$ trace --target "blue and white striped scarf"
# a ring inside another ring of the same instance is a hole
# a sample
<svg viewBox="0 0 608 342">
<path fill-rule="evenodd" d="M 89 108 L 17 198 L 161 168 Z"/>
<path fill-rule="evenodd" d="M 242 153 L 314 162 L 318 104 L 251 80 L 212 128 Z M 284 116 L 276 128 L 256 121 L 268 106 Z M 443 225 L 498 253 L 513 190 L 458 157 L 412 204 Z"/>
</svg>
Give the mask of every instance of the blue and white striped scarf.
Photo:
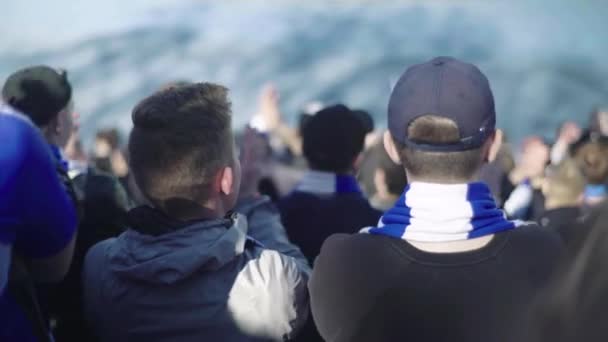
<svg viewBox="0 0 608 342">
<path fill-rule="evenodd" d="M 328 172 L 314 171 L 308 171 L 303 177 L 296 187 L 294 191 L 310 193 L 321 196 L 345 193 L 362 193 L 357 181 L 356 178 L 350 175 L 340 175 Z"/>
<path fill-rule="evenodd" d="M 471 239 L 513 229 L 522 224 L 520 221 L 511 221 L 507 220 L 503 211 L 497 208 L 489 188 L 486 184 L 479 182 L 475 183 L 446 185 L 415 182 L 407 186 L 404 192 L 394 206 L 383 215 L 377 227 L 366 227 L 360 232 L 377 235 L 384 235 L 411 241 L 426 242 L 445 242 Z"/>
</svg>

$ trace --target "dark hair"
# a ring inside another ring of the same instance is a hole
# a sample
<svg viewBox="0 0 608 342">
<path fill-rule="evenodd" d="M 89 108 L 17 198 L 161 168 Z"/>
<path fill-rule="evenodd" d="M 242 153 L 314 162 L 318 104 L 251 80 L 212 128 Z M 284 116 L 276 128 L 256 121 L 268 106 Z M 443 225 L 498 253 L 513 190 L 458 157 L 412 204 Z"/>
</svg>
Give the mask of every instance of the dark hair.
<svg viewBox="0 0 608 342">
<path fill-rule="evenodd" d="M 178 87 L 185 86 L 193 84 L 192 82 L 184 80 L 173 80 L 175 81 L 168 82 L 162 85 L 160 89 L 161 90 L 165 90 L 169 88 L 173 88 Z"/>
<path fill-rule="evenodd" d="M 605 341 L 608 334 L 608 327 L 605 322 L 605 318 L 608 313 L 608 273 L 605 266 L 605 262 L 608 258 L 608 208 L 605 204 L 592 211 L 585 221 L 579 225 L 571 228 L 579 233 L 582 243 L 575 245 L 572 256 L 565 260 L 551 284 L 540 294 L 530 310 L 526 342 L 566 342 L 577 341 L 594 342 Z"/>
<path fill-rule="evenodd" d="M 231 129 L 231 104 L 227 98 L 228 89 L 222 86 L 209 83 L 199 83 L 189 85 L 169 88 L 158 92 L 140 102 L 133 111 L 132 116 L 134 127 L 131 133 L 129 143 L 130 165 L 136 183 L 143 194 L 154 204 L 166 210 L 168 200 L 187 200 L 199 203 L 209 197 L 209 187 L 213 178 L 221 168 L 231 164 L 233 160 L 233 137 Z"/>
<path fill-rule="evenodd" d="M 336 105 L 323 109 L 310 118 L 305 125 L 302 133 L 303 147 L 303 153 L 308 162 L 310 167 L 315 170 L 338 173 L 348 172 L 353 166 L 354 161 L 363 149 L 365 134 L 365 127 L 361 121 L 350 109 L 343 105 Z"/>
<path fill-rule="evenodd" d="M 361 121 L 364 127 L 366 134 L 372 133 L 374 130 L 375 126 L 373 118 L 370 113 L 364 110 L 354 110 L 353 112 Z"/>
<path fill-rule="evenodd" d="M 405 167 L 412 176 L 444 180 L 466 180 L 473 177 L 483 164 L 483 160 L 481 154 L 481 148 L 454 152 L 430 152 L 412 149 L 402 144 L 394 142 L 399 150 L 400 157 Z M 408 137 L 413 140 L 424 143 L 432 144 L 451 143 L 458 142 L 460 138 L 459 128 L 454 121 L 450 119 L 433 115 L 424 115 L 414 120 L 408 127 Z"/>
<path fill-rule="evenodd" d="M 608 179 L 608 142 L 604 140 L 597 140 L 595 141 L 591 141 L 583 145 L 576 151 L 575 158 L 582 170 L 585 177 L 590 184 L 603 184 Z"/>
<path fill-rule="evenodd" d="M 310 120 L 313 116 L 313 114 L 305 113 L 301 113 L 298 118 L 298 129 L 301 135 L 303 131 L 304 132 L 305 129 Z"/>
<path fill-rule="evenodd" d="M 67 72 L 64 70 L 57 70 L 43 65 L 22 69 L 12 74 L 5 82 L 2 89 L 2 96 L 5 102 L 31 119 L 33 123 L 39 127 L 47 126 L 52 121 L 58 117 L 59 113 L 67 107 L 72 97 L 72 89 L 67 77 Z"/>
</svg>

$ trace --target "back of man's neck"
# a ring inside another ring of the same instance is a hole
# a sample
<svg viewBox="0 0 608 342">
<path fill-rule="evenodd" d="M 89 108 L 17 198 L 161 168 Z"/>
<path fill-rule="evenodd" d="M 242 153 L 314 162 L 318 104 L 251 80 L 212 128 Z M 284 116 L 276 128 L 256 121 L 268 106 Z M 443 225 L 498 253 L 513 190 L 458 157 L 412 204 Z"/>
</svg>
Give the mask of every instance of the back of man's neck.
<svg viewBox="0 0 608 342">
<path fill-rule="evenodd" d="M 163 211 L 170 217 L 183 222 L 196 221 L 202 221 L 220 219 L 226 216 L 226 212 L 210 206 L 205 206 L 199 205 L 193 202 L 188 203 L 181 203 L 178 205 L 165 205 L 165 209 Z"/>
<path fill-rule="evenodd" d="M 439 253 L 443 254 L 452 253 L 458 253 L 477 250 L 487 246 L 493 239 L 494 235 L 489 235 L 467 240 L 445 242 L 427 242 L 407 241 L 413 246 L 420 250 L 431 253 Z"/>
</svg>

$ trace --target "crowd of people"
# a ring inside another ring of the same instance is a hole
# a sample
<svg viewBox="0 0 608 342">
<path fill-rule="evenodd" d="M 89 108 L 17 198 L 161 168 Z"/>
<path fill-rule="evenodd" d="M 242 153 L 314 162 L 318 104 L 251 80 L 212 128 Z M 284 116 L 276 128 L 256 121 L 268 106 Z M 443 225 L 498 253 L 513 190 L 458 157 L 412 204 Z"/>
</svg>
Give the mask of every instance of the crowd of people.
<svg viewBox="0 0 608 342">
<path fill-rule="evenodd" d="M 387 114 L 387 131 L 377 128 L 369 112 L 342 104 L 309 103 L 303 107 L 295 126 L 288 123 L 281 110 L 278 90 L 265 86 L 249 125 L 239 132 L 233 128 L 229 89 L 217 84 L 180 81 L 164 85 L 134 106 L 128 143 L 123 145 L 120 132 L 113 128 L 99 130 L 90 153 L 81 143 L 72 89 L 67 72 L 46 66 L 32 66 L 15 72 L 3 82 L 0 117 L 0 341 L 304 341 L 526 341 L 601 341 L 608 336 L 602 317 L 608 312 L 608 273 L 601 267 L 608 248 L 607 188 L 608 180 L 608 110 L 594 109 L 587 128 L 568 120 L 557 129 L 554 140 L 532 135 L 514 147 L 497 126 L 494 98 L 488 79 L 475 65 L 449 57 L 439 57 L 407 68 L 391 91 Z"/>
</svg>

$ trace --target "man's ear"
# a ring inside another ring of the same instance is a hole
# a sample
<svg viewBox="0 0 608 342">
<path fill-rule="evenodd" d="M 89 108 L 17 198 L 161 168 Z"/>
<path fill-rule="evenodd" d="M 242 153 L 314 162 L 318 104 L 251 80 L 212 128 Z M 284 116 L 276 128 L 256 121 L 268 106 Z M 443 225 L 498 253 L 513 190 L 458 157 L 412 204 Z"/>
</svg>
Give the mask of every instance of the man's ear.
<svg viewBox="0 0 608 342">
<path fill-rule="evenodd" d="M 388 191 L 386 183 L 386 174 L 383 169 L 379 168 L 377 168 L 374 173 L 374 179 L 373 179 L 377 194 L 381 194 L 384 195 L 388 194 Z"/>
<path fill-rule="evenodd" d="M 392 137 L 389 131 L 385 131 L 384 135 L 383 136 L 383 144 L 386 151 L 392 161 L 397 164 L 400 165 L 402 164 L 398 151 L 395 145 Z"/>
<path fill-rule="evenodd" d="M 219 189 L 222 194 L 226 195 L 230 195 L 233 191 L 234 176 L 234 172 L 232 167 L 225 167 L 221 169 L 219 177 Z"/>
<path fill-rule="evenodd" d="M 488 149 L 486 160 L 486 161 L 490 163 L 497 159 L 496 158 L 499 152 L 502 145 L 503 139 L 503 134 L 502 130 L 498 129 L 497 129 L 494 134 L 494 135 L 491 139 L 491 143 Z"/>
</svg>

